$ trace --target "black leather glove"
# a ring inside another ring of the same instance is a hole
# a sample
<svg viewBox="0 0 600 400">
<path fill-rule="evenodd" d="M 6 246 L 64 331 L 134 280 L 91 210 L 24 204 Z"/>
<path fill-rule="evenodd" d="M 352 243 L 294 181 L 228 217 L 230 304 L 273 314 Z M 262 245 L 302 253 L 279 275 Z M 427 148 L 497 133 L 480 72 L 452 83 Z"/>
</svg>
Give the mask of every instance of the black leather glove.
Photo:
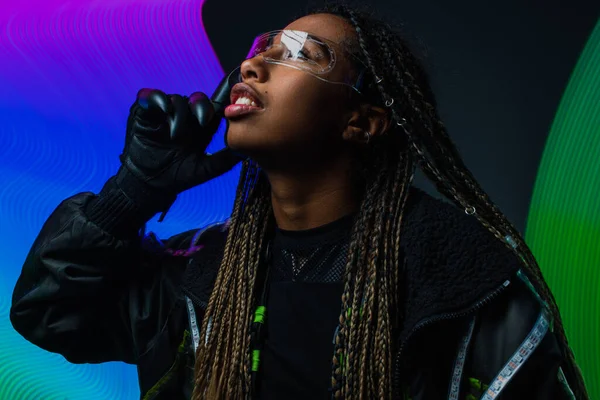
<svg viewBox="0 0 600 400">
<path fill-rule="evenodd" d="M 123 167 L 140 181 L 152 188 L 160 190 L 165 194 L 173 196 L 216 177 L 230 170 L 241 159 L 227 148 L 212 155 L 204 154 L 220 122 L 220 118 L 215 118 L 214 110 L 209 98 L 201 92 L 194 93 L 189 98 L 176 95 L 167 95 L 159 90 L 143 89 L 138 92 L 136 101 L 130 110 L 125 147 L 120 157 Z"/>
<path fill-rule="evenodd" d="M 197 92 L 188 97 L 169 95 L 155 89 L 143 89 L 138 92 L 136 101 L 130 109 L 125 145 L 120 158 L 122 165 L 117 174 L 107 182 L 97 198 L 86 207 L 88 218 L 102 228 L 118 236 L 128 236 L 135 232 L 156 213 L 163 211 L 161 219 L 181 192 L 214 178 L 230 170 L 242 158 L 227 148 L 212 155 L 204 154 L 220 122 L 220 115 L 216 115 L 210 100 L 205 94 Z"/>
</svg>

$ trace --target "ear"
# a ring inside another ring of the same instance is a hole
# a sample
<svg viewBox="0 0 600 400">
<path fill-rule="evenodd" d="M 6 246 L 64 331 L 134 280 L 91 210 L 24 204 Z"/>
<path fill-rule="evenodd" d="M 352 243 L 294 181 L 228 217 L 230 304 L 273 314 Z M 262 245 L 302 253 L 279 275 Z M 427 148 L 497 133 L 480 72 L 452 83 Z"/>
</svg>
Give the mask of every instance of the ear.
<svg viewBox="0 0 600 400">
<path fill-rule="evenodd" d="M 343 138 L 354 143 L 365 144 L 374 138 L 386 133 L 390 127 L 391 121 L 388 110 L 384 108 L 368 104 L 361 104 L 356 110 L 352 111 L 346 127 L 343 133 Z"/>
</svg>

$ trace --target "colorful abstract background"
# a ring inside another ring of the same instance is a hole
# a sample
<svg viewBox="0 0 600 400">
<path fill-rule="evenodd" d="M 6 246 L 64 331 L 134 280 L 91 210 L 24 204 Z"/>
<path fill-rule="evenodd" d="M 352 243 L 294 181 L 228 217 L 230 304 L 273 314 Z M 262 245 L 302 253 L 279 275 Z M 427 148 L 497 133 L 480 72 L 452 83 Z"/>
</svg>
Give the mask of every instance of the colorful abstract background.
<svg viewBox="0 0 600 400">
<path fill-rule="evenodd" d="M 81 191 L 98 191 L 118 167 L 118 155 L 123 147 L 124 128 L 128 110 L 139 88 L 152 86 L 170 93 L 188 94 L 197 90 L 211 93 L 225 72 L 208 37 L 202 17 L 203 0 L 35 0 L 24 2 L 0 1 L 0 211 L 0 400 L 77 399 L 136 399 L 139 395 L 135 367 L 122 364 L 72 365 L 59 356 L 32 346 L 13 330 L 8 317 L 12 290 L 27 251 L 46 218 L 63 199 Z M 535 180 L 526 193 L 527 219 L 521 226 L 557 298 L 573 348 L 588 383 L 592 398 L 600 398 L 600 201 L 600 24 L 594 25 L 579 46 L 566 81 L 560 89 L 560 101 L 554 104 L 552 119 L 543 133 L 545 143 L 535 161 Z M 149 228 L 163 237 L 228 217 L 239 172 L 237 168 L 221 178 L 182 194 L 164 222 L 150 221 Z M 222 146 L 221 130 L 209 148 L 211 152 Z M 467 152 L 467 162 L 477 174 L 478 166 L 471 161 L 477 158 Z M 493 195 L 495 182 L 483 182 Z M 502 175 L 506 170 L 496 168 L 493 174 Z M 519 118 L 500 111 L 507 118 Z M 481 168 L 491 167 L 481 160 Z"/>
</svg>

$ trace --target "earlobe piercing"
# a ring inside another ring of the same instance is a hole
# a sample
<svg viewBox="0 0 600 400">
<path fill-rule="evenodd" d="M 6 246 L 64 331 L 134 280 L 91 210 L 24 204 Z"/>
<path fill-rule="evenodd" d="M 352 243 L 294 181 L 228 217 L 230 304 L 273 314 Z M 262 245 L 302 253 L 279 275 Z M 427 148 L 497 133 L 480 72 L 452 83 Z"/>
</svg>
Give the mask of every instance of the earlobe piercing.
<svg viewBox="0 0 600 400">
<path fill-rule="evenodd" d="M 370 142 L 372 135 L 370 132 L 365 130 L 364 132 L 365 140 L 365 144 L 368 144 Z"/>
</svg>

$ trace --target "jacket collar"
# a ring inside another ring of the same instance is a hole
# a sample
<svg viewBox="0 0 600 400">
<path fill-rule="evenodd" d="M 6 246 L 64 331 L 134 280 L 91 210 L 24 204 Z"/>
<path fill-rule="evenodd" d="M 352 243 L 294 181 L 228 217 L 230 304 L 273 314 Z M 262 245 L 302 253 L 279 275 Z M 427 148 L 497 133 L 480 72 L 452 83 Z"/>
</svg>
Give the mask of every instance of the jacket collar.
<svg viewBox="0 0 600 400">
<path fill-rule="evenodd" d="M 512 251 L 480 224 L 475 216 L 469 216 L 463 211 L 444 201 L 436 199 L 420 190 L 413 188 L 406 207 L 401 247 L 406 261 L 402 288 L 404 301 L 404 320 L 400 334 L 401 339 L 405 338 L 420 321 L 445 314 L 458 313 L 471 307 L 501 287 L 521 267 L 518 259 Z"/>
</svg>

